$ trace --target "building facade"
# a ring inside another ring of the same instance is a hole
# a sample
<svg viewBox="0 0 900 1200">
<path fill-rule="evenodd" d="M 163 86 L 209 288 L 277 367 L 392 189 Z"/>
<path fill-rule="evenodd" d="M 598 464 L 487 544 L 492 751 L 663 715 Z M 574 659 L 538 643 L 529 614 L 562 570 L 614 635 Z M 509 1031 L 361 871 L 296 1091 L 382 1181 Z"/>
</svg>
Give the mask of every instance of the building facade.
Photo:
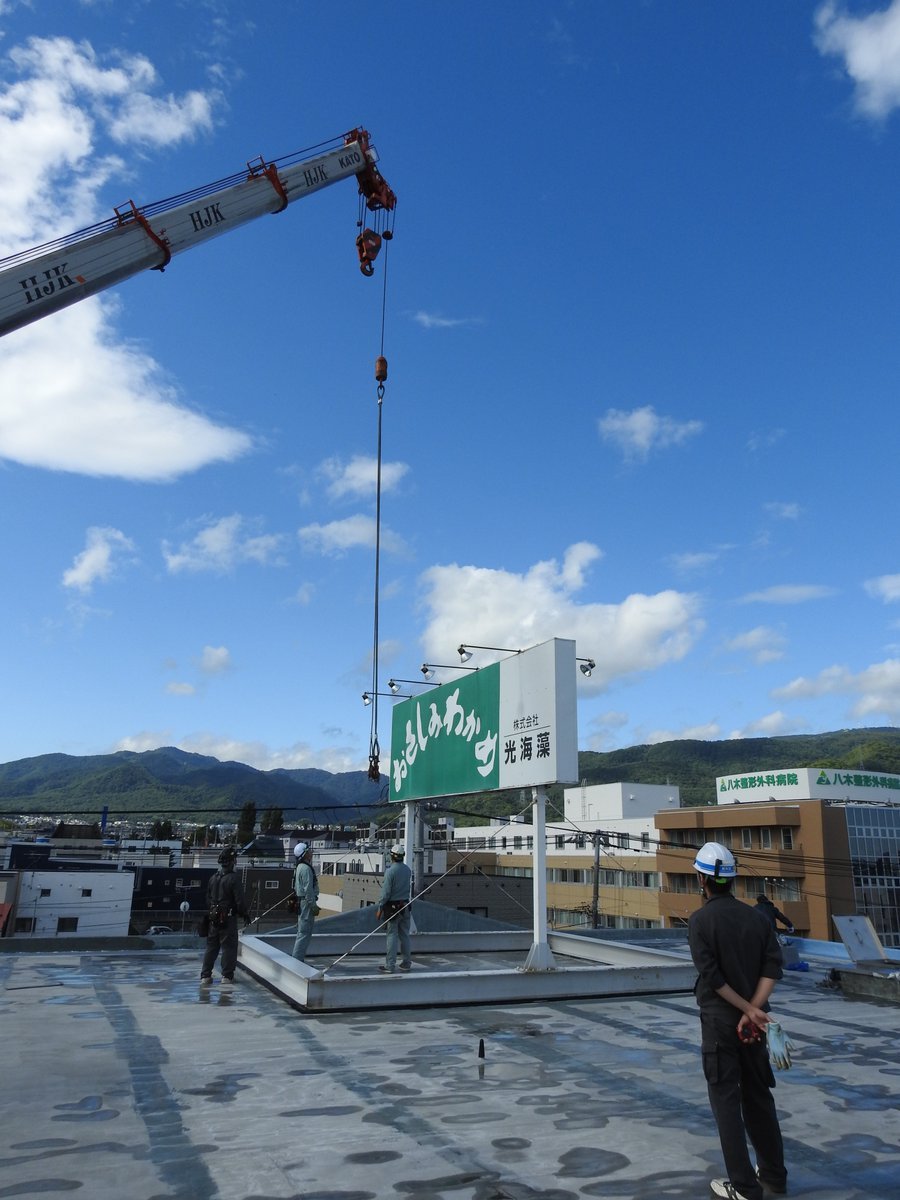
<svg viewBox="0 0 900 1200">
<path fill-rule="evenodd" d="M 868 915 L 885 947 L 900 947 L 900 775 L 821 768 L 802 768 L 722 777 L 716 780 L 716 806 L 661 813 L 656 818 L 659 843 L 658 862 L 661 876 L 660 913 L 667 927 L 683 926 L 701 903 L 692 866 L 694 849 L 709 839 L 726 845 L 738 858 L 739 874 L 734 893 L 751 903 L 763 892 L 779 906 L 802 936 L 835 941 L 834 915 Z"/>
<path fill-rule="evenodd" d="M 548 819 L 546 826 L 548 921 L 553 929 L 586 926 L 626 929 L 661 927 L 654 816 L 658 812 L 679 810 L 679 788 L 668 785 L 617 783 L 601 785 L 582 785 L 565 789 L 563 821 Z M 493 820 L 488 826 L 451 829 L 451 863 L 469 862 L 506 877 L 532 879 L 533 828 L 519 817 Z"/>
</svg>

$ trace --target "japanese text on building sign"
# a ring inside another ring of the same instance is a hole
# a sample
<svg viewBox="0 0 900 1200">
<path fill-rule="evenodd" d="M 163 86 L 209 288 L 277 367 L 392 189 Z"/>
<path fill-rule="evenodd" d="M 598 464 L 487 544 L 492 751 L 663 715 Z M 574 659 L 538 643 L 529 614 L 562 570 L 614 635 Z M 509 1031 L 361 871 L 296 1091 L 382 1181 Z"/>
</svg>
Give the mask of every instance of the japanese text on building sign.
<svg viewBox="0 0 900 1200">
<path fill-rule="evenodd" d="M 504 764 L 511 764 L 550 757 L 550 731 L 543 730 L 532 734 L 523 734 L 517 739 L 513 737 L 507 738 L 504 743 Z M 521 722 L 515 722 L 517 727 Z M 536 724 L 537 718 L 534 718 Z"/>
<path fill-rule="evenodd" d="M 720 792 L 749 789 L 794 786 L 798 785 L 799 781 L 797 774 L 792 772 L 785 773 L 731 777 L 724 779 L 720 785 Z"/>
<path fill-rule="evenodd" d="M 855 773 L 835 771 L 829 772 L 822 769 L 816 781 L 816 786 L 848 786 L 876 788 L 884 788 L 894 790 L 900 790 L 900 776 L 892 775 L 887 776 L 865 773 Z"/>
<path fill-rule="evenodd" d="M 443 736 L 458 738 L 472 745 L 472 753 L 478 773 L 485 778 L 493 771 L 497 747 L 498 734 L 487 729 L 481 738 L 482 723 L 474 708 L 467 713 L 459 703 L 459 687 L 446 695 L 443 716 L 439 711 L 437 702 L 429 702 L 427 720 L 423 723 L 423 704 L 417 700 L 415 707 L 415 730 L 412 718 L 406 722 L 403 751 L 392 761 L 393 789 L 398 792 L 420 753 L 425 754 L 429 742 Z"/>
</svg>

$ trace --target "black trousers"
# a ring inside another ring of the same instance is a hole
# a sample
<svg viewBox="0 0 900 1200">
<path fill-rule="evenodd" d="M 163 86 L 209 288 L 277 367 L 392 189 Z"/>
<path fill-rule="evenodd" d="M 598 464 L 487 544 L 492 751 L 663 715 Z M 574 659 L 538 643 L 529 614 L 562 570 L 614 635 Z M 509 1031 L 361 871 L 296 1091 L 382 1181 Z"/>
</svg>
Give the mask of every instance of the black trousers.
<svg viewBox="0 0 900 1200">
<path fill-rule="evenodd" d="M 220 929 L 211 927 L 207 939 L 201 973 L 202 978 L 212 976 L 213 967 L 221 949 L 221 968 L 223 977 L 233 977 L 238 955 L 238 931 L 237 918 L 230 915 L 224 928 Z"/>
<path fill-rule="evenodd" d="M 743 1044 L 736 1034 L 740 1014 L 734 1009 L 734 1016 L 701 1011 L 703 1069 L 707 1084 L 710 1105 L 718 1130 L 727 1176 L 734 1186 L 749 1200 L 762 1200 L 763 1192 L 748 1150 L 747 1138 L 755 1149 L 761 1180 L 782 1187 L 786 1180 L 783 1143 L 772 1092 L 775 1082 L 765 1040 L 750 1044 Z"/>
</svg>

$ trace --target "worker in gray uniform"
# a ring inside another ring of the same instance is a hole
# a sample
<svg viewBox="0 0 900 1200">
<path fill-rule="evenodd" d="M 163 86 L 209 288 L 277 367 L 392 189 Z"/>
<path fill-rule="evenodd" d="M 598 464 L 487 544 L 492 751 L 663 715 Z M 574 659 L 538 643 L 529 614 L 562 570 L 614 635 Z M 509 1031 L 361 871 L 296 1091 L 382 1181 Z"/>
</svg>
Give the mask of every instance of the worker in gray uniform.
<svg viewBox="0 0 900 1200">
<path fill-rule="evenodd" d="M 319 895 L 317 875 L 312 865 L 312 849 L 306 842 L 298 842 L 294 848 L 294 853 L 297 864 L 294 874 L 294 889 L 298 902 L 297 932 L 291 956 L 305 963 L 305 958 L 312 936 L 314 921 L 319 912 L 317 902 Z"/>
<path fill-rule="evenodd" d="M 386 961 L 378 969 L 384 973 L 395 973 L 397 966 L 398 948 L 400 957 L 399 967 L 400 971 L 408 971 L 412 967 L 410 934 L 411 920 L 411 892 L 412 872 L 404 861 L 405 851 L 403 846 L 398 843 L 392 846 L 390 852 L 391 864 L 386 870 L 376 915 L 380 922 L 386 921 Z"/>
</svg>

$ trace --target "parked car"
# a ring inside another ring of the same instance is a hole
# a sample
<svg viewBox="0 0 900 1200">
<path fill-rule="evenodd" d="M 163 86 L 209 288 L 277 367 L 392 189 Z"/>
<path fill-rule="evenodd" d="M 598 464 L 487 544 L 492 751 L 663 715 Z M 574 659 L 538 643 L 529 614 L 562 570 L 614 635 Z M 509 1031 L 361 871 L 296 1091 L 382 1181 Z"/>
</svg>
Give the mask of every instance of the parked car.
<svg viewBox="0 0 900 1200">
<path fill-rule="evenodd" d="M 147 932 L 149 936 L 165 935 L 172 934 L 175 932 L 171 927 L 160 925 L 150 926 Z"/>
</svg>

